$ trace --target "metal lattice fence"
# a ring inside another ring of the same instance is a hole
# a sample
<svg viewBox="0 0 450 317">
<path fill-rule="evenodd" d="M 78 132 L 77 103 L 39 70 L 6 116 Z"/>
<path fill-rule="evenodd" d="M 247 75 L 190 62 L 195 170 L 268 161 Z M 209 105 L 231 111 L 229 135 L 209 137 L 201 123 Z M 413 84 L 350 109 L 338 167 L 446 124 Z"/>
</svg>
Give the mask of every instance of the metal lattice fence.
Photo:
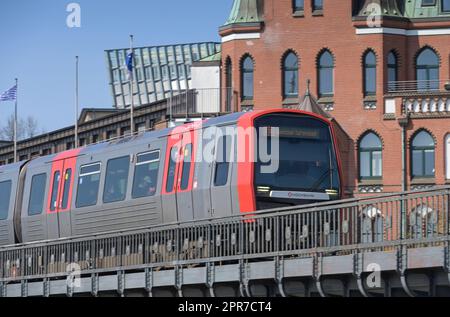
<svg viewBox="0 0 450 317">
<path fill-rule="evenodd" d="M 272 210 L 224 218 L 173 224 L 142 229 L 36 243 L 0 248 L 0 279 L 4 281 L 60 276 L 65 276 L 75 267 L 83 274 L 116 270 L 150 267 L 168 268 L 180 265 L 201 264 L 209 262 L 229 262 L 244 259 L 261 259 L 275 256 L 298 257 L 309 257 L 319 250 L 325 255 L 343 254 L 363 245 L 368 249 L 386 251 L 392 249 L 395 243 L 404 241 L 415 244 L 419 247 L 437 245 L 449 235 L 449 208 L 450 186 L 428 190 L 384 195 L 378 197 L 331 202 L 313 205 Z"/>
</svg>

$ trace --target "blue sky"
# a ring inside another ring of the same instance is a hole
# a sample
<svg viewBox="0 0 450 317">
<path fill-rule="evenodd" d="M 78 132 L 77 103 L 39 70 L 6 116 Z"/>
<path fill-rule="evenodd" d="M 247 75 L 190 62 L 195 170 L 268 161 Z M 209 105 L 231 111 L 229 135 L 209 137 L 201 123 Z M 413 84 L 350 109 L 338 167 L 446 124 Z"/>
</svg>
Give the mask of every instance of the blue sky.
<svg viewBox="0 0 450 317">
<path fill-rule="evenodd" d="M 135 35 L 135 46 L 143 46 L 208 41 L 220 41 L 217 28 L 224 23 L 231 9 L 232 0 L 171 0 L 130 0 L 124 1 L 108 0 L 0 0 L 0 94 L 14 85 L 14 78 L 19 77 L 19 117 L 35 116 L 42 128 L 49 131 L 73 124 L 74 118 L 74 63 L 76 54 L 80 56 L 80 107 L 111 107 L 112 101 L 110 94 L 104 49 L 129 47 L 129 34 Z M 81 28 L 67 28 L 66 19 L 69 14 L 66 10 L 67 4 L 77 2 L 81 7 Z M 4 125 L 7 117 L 13 113 L 13 103 L 0 103 L 0 126 Z"/>
</svg>

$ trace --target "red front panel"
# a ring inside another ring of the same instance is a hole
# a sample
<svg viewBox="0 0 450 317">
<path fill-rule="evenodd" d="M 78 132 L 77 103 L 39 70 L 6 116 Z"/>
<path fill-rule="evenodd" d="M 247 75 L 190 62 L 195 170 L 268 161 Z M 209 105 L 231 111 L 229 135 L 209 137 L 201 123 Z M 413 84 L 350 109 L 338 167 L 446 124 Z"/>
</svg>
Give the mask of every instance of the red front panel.
<svg viewBox="0 0 450 317">
<path fill-rule="evenodd" d="M 254 126 L 253 122 L 255 117 L 254 113 L 247 113 L 240 118 L 238 122 L 238 146 L 237 150 L 238 166 L 238 184 L 237 184 L 240 209 L 241 213 L 255 212 L 256 208 L 256 202 L 254 188 L 254 170 L 255 150 L 255 139 Z"/>
<path fill-rule="evenodd" d="M 337 148 L 335 136 L 331 123 L 324 118 L 316 114 L 297 110 L 281 109 L 273 109 L 273 110 L 249 112 L 243 115 L 238 121 L 238 194 L 241 213 L 247 213 L 256 211 L 256 201 L 254 183 L 254 168 L 256 144 L 255 145 L 256 139 L 254 125 L 255 118 L 274 113 L 291 113 L 305 115 L 319 119 L 327 123 L 330 127 L 333 139 L 334 146 L 337 156 L 339 173 L 341 176 L 341 169 L 339 156 L 339 152 Z"/>
</svg>

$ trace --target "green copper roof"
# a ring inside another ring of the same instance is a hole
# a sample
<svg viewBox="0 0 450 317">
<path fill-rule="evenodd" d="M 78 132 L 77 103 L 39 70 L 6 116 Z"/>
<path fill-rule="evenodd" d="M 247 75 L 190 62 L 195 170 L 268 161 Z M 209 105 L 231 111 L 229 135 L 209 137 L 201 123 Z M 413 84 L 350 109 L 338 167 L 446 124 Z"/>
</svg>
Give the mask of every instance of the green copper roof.
<svg viewBox="0 0 450 317">
<path fill-rule="evenodd" d="M 423 0 L 407 0 L 404 5 L 405 7 L 405 16 L 409 18 L 427 18 L 441 16 L 446 13 L 441 12 L 440 3 L 442 1 L 435 1 L 434 5 L 423 6 L 422 3 Z"/>
<path fill-rule="evenodd" d="M 395 16 L 409 18 L 423 18 L 446 17 L 450 16 L 450 13 L 442 11 L 441 5 L 442 1 L 436 0 L 433 5 L 423 5 L 423 0 L 360 0 L 362 4 L 361 9 L 358 15 L 361 16 L 370 16 L 372 12 L 376 12 L 377 7 L 381 8 L 381 15 L 386 16 Z"/>
<path fill-rule="evenodd" d="M 231 13 L 225 25 L 233 24 L 238 23 L 249 23 L 262 22 L 263 10 L 263 0 L 234 0 L 234 1 Z"/>
<path fill-rule="evenodd" d="M 400 16 L 398 17 L 404 16 L 399 8 L 397 0 L 365 0 L 361 10 L 358 16 L 371 16 L 372 12 L 377 13 L 377 8 L 381 8 L 381 15 L 386 16 Z"/>
<path fill-rule="evenodd" d="M 208 56 L 198 61 L 201 62 L 210 62 L 221 61 L 221 52 L 218 52 L 218 53 Z"/>
</svg>

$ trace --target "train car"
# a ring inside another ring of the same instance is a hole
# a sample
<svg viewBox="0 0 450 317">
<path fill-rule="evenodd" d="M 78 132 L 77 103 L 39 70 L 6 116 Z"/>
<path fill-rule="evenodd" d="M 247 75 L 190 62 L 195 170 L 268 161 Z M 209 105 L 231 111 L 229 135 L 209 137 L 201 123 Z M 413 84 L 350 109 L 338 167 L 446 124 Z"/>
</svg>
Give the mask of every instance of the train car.
<svg viewBox="0 0 450 317">
<path fill-rule="evenodd" d="M 16 204 L 17 204 L 16 197 L 18 197 L 19 183 L 19 175 L 23 163 L 16 163 L 0 167 L 0 245 L 5 245 L 12 244 L 17 240 L 15 236 L 15 225 L 14 227 Z"/>
<path fill-rule="evenodd" d="M 5 219 L 0 219 L 0 245 L 21 243 L 136 228 L 233 215 L 271 208 L 312 203 L 340 198 L 341 192 L 339 158 L 332 126 L 329 121 L 314 114 L 299 111 L 277 110 L 237 113 L 159 131 L 155 131 L 89 146 L 0 168 L 0 213 Z M 273 156 L 272 141 L 277 136 L 280 156 Z M 270 173 L 262 173 L 263 169 L 274 163 L 277 168 Z M 262 139 L 268 139 L 266 151 L 262 151 Z M 270 162 L 265 159 L 268 155 L 273 157 Z"/>
</svg>

